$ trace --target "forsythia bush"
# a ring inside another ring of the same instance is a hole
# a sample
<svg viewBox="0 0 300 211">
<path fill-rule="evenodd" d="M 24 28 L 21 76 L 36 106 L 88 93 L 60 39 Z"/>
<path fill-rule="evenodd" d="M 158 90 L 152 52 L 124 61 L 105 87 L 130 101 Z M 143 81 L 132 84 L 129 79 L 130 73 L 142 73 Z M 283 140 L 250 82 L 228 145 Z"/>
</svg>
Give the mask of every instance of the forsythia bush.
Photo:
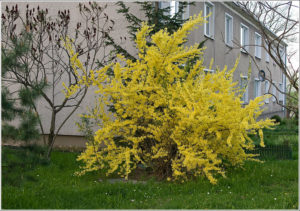
<svg viewBox="0 0 300 211">
<path fill-rule="evenodd" d="M 91 71 L 91 75 L 87 76 L 81 63 L 72 49 L 70 41 L 66 41 L 66 47 L 73 56 L 71 62 L 77 74 L 82 76 L 78 86 L 71 87 L 66 87 L 66 95 L 70 96 L 75 93 L 79 86 L 97 86 L 98 104 L 85 117 L 93 119 L 102 119 L 99 123 L 100 129 L 95 133 L 94 141 L 87 144 L 86 149 L 77 159 L 83 161 L 84 165 L 80 174 L 101 169 L 106 169 L 107 175 L 116 172 L 127 179 L 129 174 L 140 164 L 152 169 L 154 173 L 162 178 L 184 181 L 192 176 L 205 175 L 211 183 L 216 183 L 215 175 L 220 174 L 224 176 L 225 170 L 225 165 L 242 165 L 245 160 L 253 159 L 254 155 L 245 153 L 245 149 L 252 149 L 254 145 L 248 134 L 258 133 L 262 139 L 260 144 L 264 146 L 262 128 L 273 125 L 272 120 L 263 120 L 257 121 L 257 117 L 262 113 L 263 96 L 250 101 L 248 105 L 243 106 L 240 99 L 242 94 L 237 88 L 237 83 L 233 82 L 233 74 L 238 62 L 234 66 L 232 70 L 218 70 L 213 74 L 205 74 L 203 60 L 199 60 L 186 72 L 185 65 L 189 59 L 203 54 L 203 49 L 198 49 L 198 44 L 187 48 L 183 45 L 189 32 L 199 24 L 204 23 L 204 18 L 200 15 L 192 17 L 177 32 L 170 34 L 163 30 L 150 37 L 148 35 L 152 27 L 144 24 L 137 34 L 136 42 L 139 53 L 139 59 L 135 62 L 121 58 L 123 62 L 110 65 L 96 71 Z M 112 106 L 116 109 L 114 113 L 106 111 L 104 106 Z M 105 74 L 110 67 L 113 71 L 114 77 Z"/>
</svg>

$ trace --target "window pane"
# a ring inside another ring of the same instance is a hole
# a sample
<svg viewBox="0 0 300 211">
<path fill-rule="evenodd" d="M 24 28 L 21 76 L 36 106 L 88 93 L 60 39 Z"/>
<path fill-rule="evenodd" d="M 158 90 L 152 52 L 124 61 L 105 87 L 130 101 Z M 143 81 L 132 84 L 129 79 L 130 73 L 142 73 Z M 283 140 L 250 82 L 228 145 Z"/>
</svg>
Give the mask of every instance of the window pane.
<svg viewBox="0 0 300 211">
<path fill-rule="evenodd" d="M 275 95 L 276 97 L 276 88 L 273 84 L 272 91 L 272 93 L 274 96 L 272 98 L 274 103 L 276 100 L 275 96 L 274 98 Z"/>
<path fill-rule="evenodd" d="M 258 97 L 258 82 L 259 81 L 255 80 L 255 85 L 254 83 L 255 87 L 254 85 L 255 91 L 254 90 L 255 93 L 255 97 Z"/>
<path fill-rule="evenodd" d="M 245 45 L 244 44 L 244 37 L 243 32 L 244 34 L 243 28 L 242 26 L 240 31 L 241 35 L 240 38 L 241 42 L 241 46 Z"/>
<path fill-rule="evenodd" d="M 207 16 L 206 30 L 206 35 L 210 35 L 210 23 L 212 21 L 210 21 L 212 13 L 208 18 Z M 206 6 L 206 15 L 205 13 L 206 16 L 210 14 L 208 13 L 212 12 L 210 10 L 210 8 L 207 4 Z"/>
<path fill-rule="evenodd" d="M 207 18 L 208 23 L 206 23 L 206 34 L 209 35 L 210 35 L 209 31 L 210 33 L 210 17 Z"/>
<path fill-rule="evenodd" d="M 279 85 L 279 89 L 282 93 L 284 90 L 283 89 L 283 85 L 281 82 Z M 283 94 L 281 93 L 279 93 L 279 100 L 282 101 L 283 101 Z"/>
<path fill-rule="evenodd" d="M 269 81 L 265 81 L 265 94 L 267 94 L 269 90 Z M 269 103 L 269 98 L 265 99 L 265 102 L 268 103 Z"/>
<path fill-rule="evenodd" d="M 244 32 L 243 34 L 244 36 L 243 41 L 244 41 L 243 45 L 246 46 L 247 44 L 247 29 L 245 28 L 243 28 Z"/>
<path fill-rule="evenodd" d="M 171 1 L 170 6 L 171 7 L 170 14 L 172 18 L 175 14 L 176 12 L 176 1 Z"/>
<path fill-rule="evenodd" d="M 255 97 L 257 97 L 261 96 L 261 82 L 259 80 L 255 80 L 255 89 L 254 94 L 255 92 Z"/>
<path fill-rule="evenodd" d="M 226 20 L 226 43 L 229 44 L 230 42 L 230 19 L 227 15 Z"/>
</svg>

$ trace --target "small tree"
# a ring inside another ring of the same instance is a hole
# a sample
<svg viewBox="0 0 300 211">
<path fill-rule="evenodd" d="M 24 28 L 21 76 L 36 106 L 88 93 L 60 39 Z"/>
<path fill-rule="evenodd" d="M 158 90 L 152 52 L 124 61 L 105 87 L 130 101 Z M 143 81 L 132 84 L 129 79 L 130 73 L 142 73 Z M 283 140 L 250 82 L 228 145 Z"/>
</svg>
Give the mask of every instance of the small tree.
<svg viewBox="0 0 300 211">
<path fill-rule="evenodd" d="M 29 45 L 29 51 L 23 54 L 17 62 L 25 68 L 22 72 L 17 69 L 10 69 L 8 73 L 2 77 L 2 81 L 6 82 L 7 86 L 15 85 L 32 89 L 38 84 L 47 84 L 47 89 L 39 91 L 41 98 L 39 103 L 44 104 L 49 111 L 50 117 L 47 121 L 51 122 L 49 127 L 45 128 L 43 121 L 39 121 L 40 130 L 42 134 L 48 134 L 47 144 L 43 135 L 45 145 L 48 147 L 47 157 L 49 158 L 56 138 L 62 128 L 65 124 L 78 108 L 85 97 L 89 87 L 84 87 L 71 97 L 67 98 L 61 93 L 62 87 L 62 82 L 69 86 L 78 84 L 79 79 L 77 75 L 77 71 L 73 69 L 69 61 L 74 55 L 70 55 L 61 43 L 68 37 L 73 40 L 74 53 L 83 61 L 80 67 L 88 70 L 85 73 L 86 77 L 90 76 L 89 70 L 104 66 L 109 59 L 109 52 L 105 51 L 106 47 L 105 41 L 107 36 L 113 28 L 113 22 L 105 12 L 107 5 L 101 6 L 94 2 L 87 4 L 78 4 L 78 15 L 80 15 L 83 21 L 76 24 L 76 28 L 72 30 L 70 25 L 72 18 L 69 10 L 57 10 L 57 16 L 50 16 L 48 9 L 39 7 L 31 8 L 27 4 L 23 17 L 17 4 L 9 8 L 7 5 L 2 15 L 2 46 L 6 49 L 12 49 L 14 40 L 20 36 L 20 31 L 26 31 L 31 34 L 31 41 Z M 30 101 L 31 106 L 40 119 L 46 114 L 40 114 L 35 101 Z M 58 121 L 58 114 L 60 117 Z"/>
<path fill-rule="evenodd" d="M 163 2 L 147 2 L 148 1 L 140 2 L 136 2 L 134 3 L 140 6 L 140 11 L 142 11 L 146 18 L 142 19 L 131 12 L 130 11 L 130 7 L 126 6 L 124 2 L 120 1 L 115 4 L 119 6 L 118 13 L 122 14 L 129 25 L 127 26 L 129 37 L 123 36 L 120 37 L 120 43 L 114 38 L 109 35 L 107 37 L 107 44 L 114 48 L 114 55 L 121 54 L 126 58 L 135 61 L 137 57 L 133 54 L 125 49 L 123 45 L 127 40 L 135 42 L 136 38 L 136 33 L 141 27 L 143 22 L 146 21 L 149 25 L 153 25 L 152 31 L 149 33 L 152 35 L 161 30 L 166 29 L 170 33 L 177 31 L 187 19 L 183 17 L 183 15 L 188 5 L 192 5 L 195 3 L 183 2 L 178 2 L 178 10 L 174 11 L 174 15 L 170 13 L 171 9 L 171 5 L 160 6 Z M 164 2 L 166 4 L 171 2 Z"/>
<path fill-rule="evenodd" d="M 45 84 L 37 84 L 33 87 L 29 87 L 25 85 L 22 86 L 18 89 L 14 93 L 5 86 L 5 82 L 2 81 L 1 99 L 2 111 L 2 140 L 5 141 L 5 139 L 20 140 L 24 141 L 27 143 L 32 140 L 39 139 L 38 122 L 39 120 L 37 115 L 35 114 L 32 102 L 36 100 L 40 95 L 40 90 L 43 90 L 45 88 Z M 20 61 L 25 54 L 29 52 L 30 48 L 31 35 L 26 32 L 22 32 L 18 38 L 12 38 L 12 45 L 10 49 L 6 49 L 2 47 L 1 51 L 2 55 L 2 71 L 1 73 L 3 79 L 12 71 L 21 73 L 26 71 L 26 67 Z M 19 118 L 20 122 L 18 126 L 10 124 L 8 123 L 11 121 Z M 13 94 L 17 96 L 19 100 L 14 99 Z"/>
<path fill-rule="evenodd" d="M 105 168 L 107 175 L 117 172 L 128 180 L 129 175 L 140 163 L 152 169 L 155 174 L 163 179 L 185 180 L 192 176 L 205 175 L 211 183 L 216 183 L 215 174 L 224 175 L 226 165 L 242 165 L 245 160 L 253 159 L 254 154 L 247 154 L 244 149 L 253 149 L 254 144 L 248 135 L 259 133 L 262 147 L 264 145 L 262 128 L 273 125 L 271 119 L 256 121 L 261 113 L 260 107 L 265 97 L 259 97 L 251 101 L 244 108 L 240 99 L 241 94 L 233 81 L 233 73 L 238 63 L 237 61 L 233 69 L 228 71 L 226 67 L 222 70 L 218 70 L 216 74 L 206 75 L 204 70 L 203 59 L 197 61 L 191 68 L 189 72 L 185 71 L 184 65 L 189 59 L 203 54 L 203 49 L 198 49 L 198 44 L 187 48 L 182 45 L 186 40 L 187 35 L 198 23 L 202 24 L 204 20 L 200 13 L 189 20 L 177 31 L 171 34 L 164 30 L 158 32 L 149 37 L 152 28 L 144 23 L 136 36 L 136 42 L 140 57 L 135 61 L 123 59 L 126 64 L 122 67 L 119 62 L 112 66 L 114 77 L 107 76 L 106 72 L 112 65 L 107 66 L 95 72 L 88 78 L 82 77 L 81 86 L 98 86 L 99 102 L 86 118 L 103 120 L 97 125 L 101 128 L 95 133 L 94 141 L 88 144 L 86 150 L 77 158 L 85 163 L 80 174 Z M 114 104 L 116 113 L 106 113 L 104 106 Z M 67 89 L 67 96 L 72 96 L 79 87 L 72 86 Z M 72 52 L 70 43 L 67 48 Z M 77 57 L 72 63 L 77 64 Z"/>
</svg>

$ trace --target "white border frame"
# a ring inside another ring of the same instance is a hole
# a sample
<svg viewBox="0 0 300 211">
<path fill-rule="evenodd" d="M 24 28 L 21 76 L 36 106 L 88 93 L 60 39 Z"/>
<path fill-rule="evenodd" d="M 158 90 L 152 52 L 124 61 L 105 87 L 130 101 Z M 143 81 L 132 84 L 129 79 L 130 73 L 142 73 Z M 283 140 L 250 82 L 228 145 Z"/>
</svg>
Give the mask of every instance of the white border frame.
<svg viewBox="0 0 300 211">
<path fill-rule="evenodd" d="M 241 22 L 240 25 L 240 31 L 239 29 L 240 33 L 240 45 L 243 46 L 241 42 L 242 41 L 241 36 L 242 36 L 241 32 L 241 28 L 244 27 L 248 30 L 247 43 L 242 49 L 241 47 L 241 52 L 246 53 L 250 52 L 249 51 L 249 42 L 250 34 L 249 27 Z M 246 51 L 244 49 L 245 47 Z"/>
<path fill-rule="evenodd" d="M 261 48 L 262 44 L 262 36 L 257 32 L 255 32 L 255 38 L 254 36 L 255 40 L 254 38 L 255 48 L 255 52 L 254 53 L 256 58 L 261 59 L 262 55 L 262 49 L 261 51 L 262 46 Z M 260 38 L 260 45 L 259 47 L 257 42 L 256 44 L 256 36 L 259 36 Z M 259 55 L 257 55 L 257 50 L 260 50 Z"/>
<path fill-rule="evenodd" d="M 246 85 L 246 89 L 242 97 L 243 98 L 245 94 L 245 100 L 243 101 L 243 105 L 245 105 L 249 103 L 249 88 L 248 84 L 249 86 L 248 76 L 240 76 L 240 85 L 242 85 L 242 79 L 246 79 L 247 83 Z M 241 88 L 243 88 L 242 86 Z"/>
<path fill-rule="evenodd" d="M 275 86 L 277 83 L 275 80 L 274 82 L 271 83 L 273 83 L 272 86 L 272 94 L 276 96 L 275 97 L 273 96 L 272 95 L 272 100 L 274 104 L 276 102 L 277 94 L 277 90 Z"/>
<path fill-rule="evenodd" d="M 258 97 L 262 95 L 261 92 L 261 85 L 262 83 L 259 78 L 254 78 L 254 98 Z M 255 82 L 257 82 L 258 81 L 259 82 L 259 86 L 257 88 L 258 90 L 257 97 L 256 94 Z"/>
<path fill-rule="evenodd" d="M 211 39 L 214 39 L 215 29 L 215 6 L 212 2 L 208 1 L 204 1 L 204 16 L 206 16 L 209 14 L 206 14 L 206 4 L 210 5 L 212 8 L 212 15 L 209 17 L 212 18 L 212 25 L 211 27 L 212 35 L 207 35 L 206 32 L 206 27 L 207 23 L 204 24 L 204 36 L 205 36 Z"/>
<path fill-rule="evenodd" d="M 225 12 L 225 34 L 224 32 L 225 36 L 225 44 L 228 46 L 232 48 L 233 46 L 233 25 L 234 27 L 233 20 L 233 16 L 232 16 Z M 230 19 L 231 17 L 232 22 L 232 26 L 231 31 L 232 36 L 231 43 L 227 43 L 227 37 L 226 30 L 227 26 L 226 17 L 227 15 Z"/>
<path fill-rule="evenodd" d="M 264 95 L 270 93 L 268 92 L 270 89 L 270 82 L 267 80 L 265 80 L 264 89 Z M 265 101 L 266 104 L 269 104 L 270 100 L 270 98 L 266 98 Z M 268 88 L 266 85 L 268 82 Z"/>
<path fill-rule="evenodd" d="M 267 49 L 269 49 L 267 42 L 267 40 L 264 40 L 264 45 L 266 49 L 264 49 L 265 53 L 265 61 L 266 63 L 270 63 L 270 55 Z"/>
</svg>

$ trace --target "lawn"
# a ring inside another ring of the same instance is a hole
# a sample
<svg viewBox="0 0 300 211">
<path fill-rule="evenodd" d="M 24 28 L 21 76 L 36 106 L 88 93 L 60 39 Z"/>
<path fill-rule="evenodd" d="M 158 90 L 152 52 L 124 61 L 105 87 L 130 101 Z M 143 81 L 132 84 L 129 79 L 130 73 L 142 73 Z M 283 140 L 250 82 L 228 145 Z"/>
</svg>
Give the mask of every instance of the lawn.
<svg viewBox="0 0 300 211">
<path fill-rule="evenodd" d="M 80 177 L 74 176 L 74 172 L 79 169 L 79 163 L 75 160 L 78 153 L 70 152 L 54 151 L 52 155 L 52 162 L 48 163 L 41 159 L 36 159 L 30 151 L 20 148 L 2 147 L 2 208 L 7 209 L 122 209 L 146 209 L 150 208 L 161 209 L 273 209 L 298 209 L 298 160 L 268 160 L 263 163 L 251 162 L 246 162 L 244 169 L 227 169 L 227 178 L 219 178 L 218 185 L 213 185 L 203 178 L 181 184 L 168 182 L 158 182 L 152 179 L 143 184 L 121 183 L 112 184 L 105 180 L 99 181 L 100 176 L 96 173 L 91 173 Z"/>
</svg>

